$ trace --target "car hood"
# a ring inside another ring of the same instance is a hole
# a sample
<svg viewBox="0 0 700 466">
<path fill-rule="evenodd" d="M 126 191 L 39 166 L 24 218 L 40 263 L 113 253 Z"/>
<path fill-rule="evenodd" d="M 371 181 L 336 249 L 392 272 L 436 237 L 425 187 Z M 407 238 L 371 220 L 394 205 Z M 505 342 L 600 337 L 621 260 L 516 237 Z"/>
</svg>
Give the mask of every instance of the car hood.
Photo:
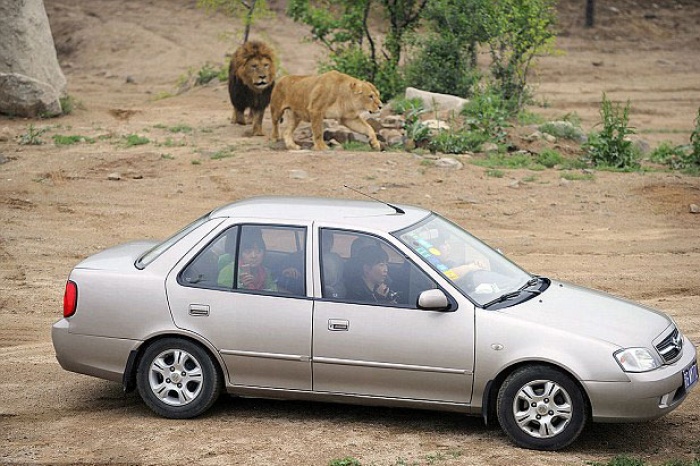
<svg viewBox="0 0 700 466">
<path fill-rule="evenodd" d="M 516 317 L 561 330 L 605 341 L 621 347 L 649 347 L 654 339 L 664 332 L 673 322 L 668 316 L 660 312 L 633 302 L 598 291 L 559 281 L 553 281 L 544 293 L 518 305 L 502 310 Z"/>
<path fill-rule="evenodd" d="M 115 270 L 123 268 L 127 264 L 133 266 L 136 261 L 141 255 L 155 246 L 160 242 L 152 240 L 144 240 L 142 241 L 136 241 L 123 244 L 106 249 L 87 258 L 80 262 L 75 268 L 80 269 L 111 270 Z"/>
</svg>

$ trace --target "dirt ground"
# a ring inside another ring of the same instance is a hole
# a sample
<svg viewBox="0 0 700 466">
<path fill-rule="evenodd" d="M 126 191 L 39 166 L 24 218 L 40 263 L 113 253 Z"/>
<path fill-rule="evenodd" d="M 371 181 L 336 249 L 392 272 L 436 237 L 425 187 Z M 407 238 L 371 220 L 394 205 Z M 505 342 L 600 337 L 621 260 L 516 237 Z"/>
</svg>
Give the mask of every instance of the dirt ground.
<svg viewBox="0 0 700 466">
<path fill-rule="evenodd" d="M 191 421 L 164 420 L 153 415 L 134 393 L 123 395 L 120 385 L 62 371 L 54 358 L 49 326 L 60 317 L 65 279 L 77 261 L 107 246 L 138 238 L 162 238 L 217 205 L 254 195 L 287 194 L 356 198 L 345 183 L 390 201 L 422 205 L 452 218 L 532 272 L 602 289 L 666 311 L 695 344 L 700 346 L 700 215 L 690 213 L 690 204 L 700 204 L 700 179 L 668 172 L 628 173 L 594 172 L 592 177 L 566 181 L 559 170 L 505 170 L 505 177 L 488 176 L 485 169 L 466 163 L 462 170 L 440 169 L 409 153 L 273 151 L 265 139 L 245 136 L 248 129 L 230 124 L 231 109 L 224 83 L 201 87 L 165 99 L 164 93 L 175 93 L 179 78 L 209 62 L 220 64 L 241 38 L 239 22 L 207 13 L 186 0 L 45 0 L 70 95 L 80 104 L 70 115 L 52 120 L 0 119 L 0 213 L 0 464 L 327 465 L 332 459 L 352 456 L 365 465 L 438 464 L 443 465 L 576 465 L 624 454 L 658 464 L 667 460 L 700 458 L 700 390 L 695 390 L 678 410 L 657 421 L 631 425 L 590 425 L 577 443 L 561 453 L 544 453 L 515 449 L 498 429 L 486 429 L 479 419 L 435 412 L 230 398 L 225 395 L 209 414 Z M 566 0 L 562 3 L 558 54 L 538 61 L 534 112 L 553 119 L 575 111 L 587 131 L 596 124 L 602 91 L 614 100 L 632 102 L 631 124 L 653 147 L 661 141 L 687 142 L 700 101 L 700 1 L 637 2 L 622 0 L 598 3 L 598 28 L 583 29 L 583 1 Z M 324 50 L 304 40 L 307 30 L 281 15 L 258 22 L 252 34 L 276 47 L 284 73 L 313 72 Z M 96 142 L 62 146 L 52 143 L 53 134 L 94 137 Z M 42 145 L 19 145 L 30 124 L 45 131 Z M 128 147 L 124 138 L 133 133 L 149 138 L 149 144 Z M 269 1 L 274 10 L 283 10 L 281 2 Z"/>
</svg>

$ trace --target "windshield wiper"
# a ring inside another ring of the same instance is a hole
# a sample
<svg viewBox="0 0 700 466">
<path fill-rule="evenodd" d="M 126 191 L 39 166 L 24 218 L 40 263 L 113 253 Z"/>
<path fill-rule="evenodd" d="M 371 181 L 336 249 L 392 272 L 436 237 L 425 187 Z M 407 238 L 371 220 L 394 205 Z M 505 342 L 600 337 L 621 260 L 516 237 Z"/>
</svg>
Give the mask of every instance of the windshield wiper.
<svg viewBox="0 0 700 466">
<path fill-rule="evenodd" d="M 529 280 L 528 280 L 524 285 L 520 287 L 518 291 L 525 291 L 526 289 L 538 284 L 542 279 L 542 277 L 538 276 L 534 276 Z M 534 293 L 536 294 L 540 294 L 540 290 L 528 290 L 528 292 Z"/>
<path fill-rule="evenodd" d="M 529 280 L 522 286 L 517 290 L 506 293 L 493 300 L 488 302 L 482 306 L 485 310 L 486 309 L 495 304 L 499 303 L 515 298 L 519 297 L 523 292 L 528 293 L 534 296 L 539 294 L 542 292 L 538 289 L 534 290 L 529 290 L 527 289 L 539 283 L 543 279 L 539 276 L 535 276 Z"/>
</svg>

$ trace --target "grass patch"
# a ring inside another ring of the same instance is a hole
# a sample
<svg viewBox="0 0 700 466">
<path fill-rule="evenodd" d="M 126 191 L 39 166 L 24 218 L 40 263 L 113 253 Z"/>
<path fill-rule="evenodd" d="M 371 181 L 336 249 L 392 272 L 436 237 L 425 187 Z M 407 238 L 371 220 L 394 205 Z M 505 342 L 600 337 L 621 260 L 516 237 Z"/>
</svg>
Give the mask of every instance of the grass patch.
<svg viewBox="0 0 700 466">
<path fill-rule="evenodd" d="M 486 175 L 490 177 L 498 178 L 502 178 L 505 176 L 505 172 L 501 170 L 497 169 L 487 169 L 486 171 Z"/>
<path fill-rule="evenodd" d="M 232 146 L 227 146 L 227 147 L 215 152 L 211 155 L 210 154 L 210 159 L 215 160 L 219 160 L 229 158 L 235 156 L 234 149 L 236 149 Z"/>
<path fill-rule="evenodd" d="M 158 145 L 166 147 L 182 147 L 187 145 L 188 144 L 184 141 L 177 141 L 170 137 L 167 137 L 164 142 L 163 142 L 159 144 Z"/>
<path fill-rule="evenodd" d="M 167 130 L 172 133 L 191 133 L 195 130 L 191 126 L 184 124 L 179 124 L 172 126 L 168 126 L 160 124 L 154 126 L 154 128 Z"/>
<path fill-rule="evenodd" d="M 81 143 L 87 143 L 92 144 L 96 142 L 94 138 L 78 135 L 62 135 L 58 134 L 53 136 L 53 140 L 55 145 L 71 145 Z"/>
<path fill-rule="evenodd" d="M 341 144 L 342 149 L 347 151 L 364 152 L 369 152 L 374 151 L 369 144 L 356 141 L 348 141 Z"/>
<path fill-rule="evenodd" d="M 351 457 L 347 457 L 339 459 L 334 459 L 329 462 L 329 466 L 361 466 L 361 465 L 360 461 L 355 458 Z"/>
<path fill-rule="evenodd" d="M 595 175 L 588 173 L 565 172 L 560 177 L 564 179 L 570 181 L 590 181 L 595 179 Z"/>
<path fill-rule="evenodd" d="M 81 102 L 69 95 L 67 95 L 59 98 L 59 102 L 61 106 L 62 114 L 66 115 L 70 114 L 77 108 L 84 108 Z"/>
<path fill-rule="evenodd" d="M 150 140 L 146 137 L 141 136 L 136 134 L 130 134 L 123 137 L 123 143 L 126 147 L 130 147 L 134 146 L 143 145 L 150 143 Z"/>
</svg>

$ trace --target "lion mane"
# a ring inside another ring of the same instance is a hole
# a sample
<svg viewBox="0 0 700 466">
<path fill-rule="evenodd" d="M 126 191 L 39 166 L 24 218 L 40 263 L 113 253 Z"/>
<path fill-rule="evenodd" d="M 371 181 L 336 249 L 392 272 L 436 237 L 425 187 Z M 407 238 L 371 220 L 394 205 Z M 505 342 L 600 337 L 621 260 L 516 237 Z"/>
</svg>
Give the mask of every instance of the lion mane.
<svg viewBox="0 0 700 466">
<path fill-rule="evenodd" d="M 374 130 L 361 116 L 362 112 L 376 113 L 382 108 L 379 92 L 373 84 L 336 71 L 330 71 L 319 75 L 291 75 L 280 77 L 272 91 L 270 107 L 272 122 L 271 140 L 275 142 L 279 140 L 279 123 L 285 111 L 290 110 L 287 114 L 287 124 L 284 136 L 286 149 L 300 149 L 293 139 L 293 132 L 301 121 L 311 122 L 315 150 L 327 150 L 328 147 L 323 140 L 323 118 L 336 119 L 351 130 L 369 137 L 371 147 L 376 150 L 381 149 Z"/>
<path fill-rule="evenodd" d="M 257 136 L 262 136 L 262 121 L 265 110 L 270 103 L 271 95 L 275 83 L 276 69 L 274 51 L 265 43 L 258 41 L 250 41 L 245 43 L 236 50 L 230 61 L 228 84 L 229 95 L 233 108 L 232 122 L 242 125 L 247 124 L 244 113 L 246 109 L 250 109 L 253 126 L 252 135 Z"/>
</svg>

